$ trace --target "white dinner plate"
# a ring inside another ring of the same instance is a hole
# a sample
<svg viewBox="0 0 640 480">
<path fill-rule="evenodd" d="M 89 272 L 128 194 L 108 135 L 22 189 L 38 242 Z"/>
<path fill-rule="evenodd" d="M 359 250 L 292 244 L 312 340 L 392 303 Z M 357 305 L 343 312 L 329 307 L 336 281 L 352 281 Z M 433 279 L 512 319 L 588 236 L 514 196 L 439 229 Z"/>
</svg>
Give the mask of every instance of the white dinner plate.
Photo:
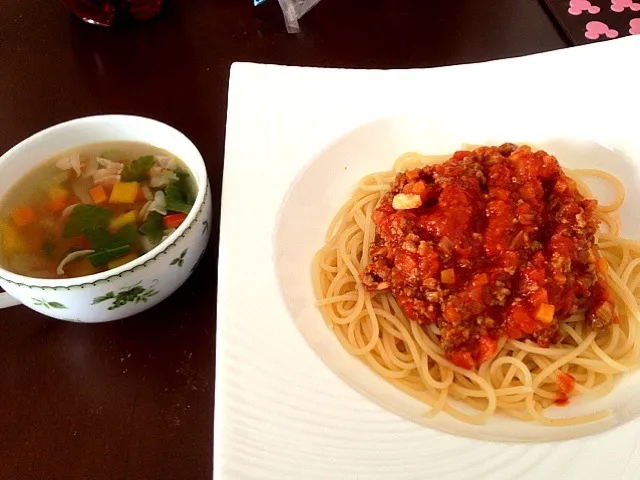
<svg viewBox="0 0 640 480">
<path fill-rule="evenodd" d="M 234 64 L 230 81 L 220 240 L 214 443 L 214 477 L 235 479 L 336 478 L 442 479 L 485 478 L 640 478 L 640 373 L 627 374 L 610 395 L 601 399 L 584 398 L 573 401 L 569 407 L 550 409 L 548 415 L 566 416 L 610 407 L 614 415 L 604 421 L 573 428 L 544 427 L 497 416 L 482 426 L 467 426 L 442 414 L 429 422 L 423 417 L 427 409 L 387 384 L 341 348 L 314 306 L 310 269 L 311 257 L 321 245 L 328 224 L 361 176 L 389 168 L 401 152 L 418 150 L 426 154 L 449 154 L 463 143 L 490 144 L 511 141 L 531 143 L 556 155 L 563 166 L 601 167 L 623 179 L 628 194 L 621 213 L 623 236 L 640 239 L 640 100 L 637 83 L 640 73 L 640 36 L 597 44 L 508 60 L 433 69 L 390 71 L 341 70 Z"/>
</svg>

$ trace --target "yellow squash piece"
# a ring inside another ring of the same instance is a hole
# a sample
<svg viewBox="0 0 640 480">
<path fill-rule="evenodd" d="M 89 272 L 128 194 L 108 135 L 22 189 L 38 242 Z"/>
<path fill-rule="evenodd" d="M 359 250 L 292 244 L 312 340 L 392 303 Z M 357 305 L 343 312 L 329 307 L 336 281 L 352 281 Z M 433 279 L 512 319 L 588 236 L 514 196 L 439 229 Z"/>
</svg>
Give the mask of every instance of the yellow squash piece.
<svg viewBox="0 0 640 480">
<path fill-rule="evenodd" d="M 36 238 L 20 231 L 12 225 L 8 223 L 2 223 L 0 226 L 0 242 L 2 242 L 4 254 L 20 254 L 31 253 L 37 249 Z"/>
<path fill-rule="evenodd" d="M 53 186 L 49 191 L 49 201 L 47 206 L 48 210 L 54 213 L 59 213 L 63 211 L 69 204 L 69 198 L 70 194 L 66 189 L 60 186 Z"/>
<path fill-rule="evenodd" d="M 134 203 L 136 199 L 140 185 L 138 182 L 119 182 L 114 185 L 109 199 L 109 203 L 114 204 L 123 204 Z"/>
<path fill-rule="evenodd" d="M 118 216 L 111 220 L 110 224 L 110 228 L 112 231 L 116 231 L 129 224 L 136 225 L 137 213 L 136 209 L 128 212 Z"/>
<path fill-rule="evenodd" d="M 60 202 L 65 200 L 69 197 L 69 192 L 64 188 L 60 186 L 53 186 L 49 191 L 49 196 L 52 201 Z"/>
<path fill-rule="evenodd" d="M 137 258 L 137 255 L 134 253 L 129 253 L 127 254 L 122 256 L 107 263 L 107 268 L 109 269 L 113 269 L 130 262 Z"/>
</svg>

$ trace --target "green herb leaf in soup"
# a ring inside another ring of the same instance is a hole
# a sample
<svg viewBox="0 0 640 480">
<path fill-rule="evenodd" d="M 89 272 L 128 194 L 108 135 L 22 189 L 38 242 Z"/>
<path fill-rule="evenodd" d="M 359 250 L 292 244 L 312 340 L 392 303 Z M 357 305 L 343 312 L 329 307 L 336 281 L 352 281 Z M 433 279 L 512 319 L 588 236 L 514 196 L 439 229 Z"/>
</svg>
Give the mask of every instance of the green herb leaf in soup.
<svg viewBox="0 0 640 480">
<path fill-rule="evenodd" d="M 93 205 L 80 204 L 74 207 L 64 228 L 63 237 L 68 238 L 82 234 L 84 230 L 91 230 L 100 227 L 106 228 L 109 224 L 113 214 L 111 210 Z"/>
<path fill-rule="evenodd" d="M 106 227 L 97 227 L 93 229 L 84 229 L 83 232 L 92 250 L 98 250 L 115 246 L 124 245 L 130 245 L 130 243 L 112 233 Z"/>
<path fill-rule="evenodd" d="M 107 248 L 104 248 L 88 255 L 88 259 L 94 267 L 98 267 L 106 264 L 111 261 L 116 259 L 126 254 L 132 249 L 128 244 L 123 244 Z"/>
<path fill-rule="evenodd" d="M 138 239 L 137 231 L 133 225 L 128 225 L 113 233 L 103 227 L 97 227 L 93 229 L 86 229 L 82 231 L 94 252 L 87 257 L 94 267 L 98 267 L 118 258 L 123 255 L 129 252 Z"/>
<path fill-rule="evenodd" d="M 180 191 L 186 203 L 192 205 L 195 203 L 196 197 L 194 186 L 189 173 L 182 171 L 176 171 L 176 175 L 178 176 L 178 181 L 174 184 Z"/>
<path fill-rule="evenodd" d="M 128 244 L 132 246 L 137 243 L 139 239 L 139 235 L 137 230 L 135 226 L 130 224 L 123 227 L 117 231 L 113 234 L 115 238 Z"/>
<path fill-rule="evenodd" d="M 177 212 L 188 214 L 192 208 L 192 204 L 187 203 L 183 196 L 181 191 L 177 187 L 173 185 L 169 185 L 164 189 L 167 210 Z"/>
<path fill-rule="evenodd" d="M 142 176 L 146 174 L 153 165 L 156 158 L 152 155 L 146 155 L 133 160 L 130 164 L 125 166 L 122 172 L 122 181 L 127 182 L 135 181 L 139 180 Z"/>
<path fill-rule="evenodd" d="M 150 238 L 154 243 L 158 243 L 162 238 L 164 231 L 163 219 L 163 215 L 156 212 L 152 212 L 148 215 L 147 219 L 140 228 L 140 232 Z"/>
</svg>

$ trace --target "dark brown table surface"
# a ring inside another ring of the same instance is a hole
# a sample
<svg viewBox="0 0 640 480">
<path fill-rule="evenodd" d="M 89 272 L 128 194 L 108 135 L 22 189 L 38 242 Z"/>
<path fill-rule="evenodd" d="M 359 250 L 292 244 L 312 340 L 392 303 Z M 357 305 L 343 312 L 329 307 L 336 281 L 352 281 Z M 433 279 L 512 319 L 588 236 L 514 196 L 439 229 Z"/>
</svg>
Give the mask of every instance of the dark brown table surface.
<svg viewBox="0 0 640 480">
<path fill-rule="evenodd" d="M 76 21 L 57 0 L 6 0 L 0 3 L 0 148 L 2 152 L 40 129 L 71 118 L 103 113 L 127 113 L 153 117 L 179 128 L 196 143 L 206 160 L 214 198 L 220 198 L 229 66 L 234 61 L 368 68 L 427 67 L 487 60 L 563 48 L 568 44 L 538 0 L 324 0 L 301 21 L 302 34 L 287 35 L 275 1 L 254 9 L 251 0 L 173 0 L 155 20 L 133 28 L 103 29 Z M 214 229 L 207 255 L 193 276 L 175 295 L 143 315 L 107 324 L 75 324 L 50 320 L 22 306 L 0 311 L 0 479 L 206 479 L 212 476 L 214 363 L 216 321 L 217 233 Z M 214 217 L 218 218 L 219 202 L 214 203 Z"/>
</svg>

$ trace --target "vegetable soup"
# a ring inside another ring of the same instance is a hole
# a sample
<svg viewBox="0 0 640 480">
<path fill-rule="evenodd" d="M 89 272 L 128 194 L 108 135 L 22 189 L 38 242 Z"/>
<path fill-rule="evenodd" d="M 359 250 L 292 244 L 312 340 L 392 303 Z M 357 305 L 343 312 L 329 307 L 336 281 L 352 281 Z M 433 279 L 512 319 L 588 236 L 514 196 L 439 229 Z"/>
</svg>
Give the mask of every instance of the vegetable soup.
<svg viewBox="0 0 640 480">
<path fill-rule="evenodd" d="M 5 196 L 0 204 L 0 264 L 7 270 L 30 277 L 47 278 L 66 278 L 84 276 L 115 268 L 131 261 L 149 251 L 166 239 L 186 218 L 195 201 L 196 188 L 193 176 L 182 161 L 165 151 L 147 144 L 131 142 L 114 142 L 85 145 L 60 154 L 46 161 L 25 175 Z"/>
</svg>

